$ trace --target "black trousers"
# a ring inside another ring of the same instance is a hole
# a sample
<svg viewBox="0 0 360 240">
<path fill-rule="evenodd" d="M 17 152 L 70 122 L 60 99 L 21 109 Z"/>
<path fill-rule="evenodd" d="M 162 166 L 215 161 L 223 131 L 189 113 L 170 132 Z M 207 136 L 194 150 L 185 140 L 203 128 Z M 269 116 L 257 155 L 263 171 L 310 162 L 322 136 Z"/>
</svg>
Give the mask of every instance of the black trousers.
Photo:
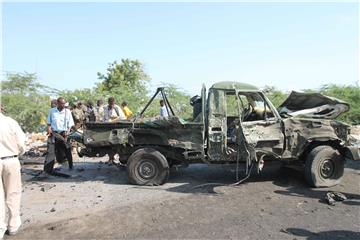
<svg viewBox="0 0 360 240">
<path fill-rule="evenodd" d="M 44 171 L 48 173 L 52 173 L 54 167 L 55 161 L 56 159 L 59 163 L 63 163 L 67 160 L 69 164 L 69 169 L 73 169 L 73 160 L 71 150 L 71 146 L 70 144 L 66 142 L 65 138 L 59 133 L 54 132 L 52 136 L 48 138 L 48 142 L 47 153 L 45 160 L 44 167 Z"/>
</svg>

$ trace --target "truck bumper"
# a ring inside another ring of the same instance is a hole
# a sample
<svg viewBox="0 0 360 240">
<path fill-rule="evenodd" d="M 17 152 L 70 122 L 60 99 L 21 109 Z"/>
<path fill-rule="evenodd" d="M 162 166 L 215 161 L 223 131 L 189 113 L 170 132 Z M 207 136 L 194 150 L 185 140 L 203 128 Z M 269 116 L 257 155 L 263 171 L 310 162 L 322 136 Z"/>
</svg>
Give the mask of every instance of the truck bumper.
<svg viewBox="0 0 360 240">
<path fill-rule="evenodd" d="M 349 160 L 360 161 L 360 150 L 358 146 L 347 146 L 349 147 L 345 147 L 344 152 L 344 156 L 346 160 Z"/>
</svg>

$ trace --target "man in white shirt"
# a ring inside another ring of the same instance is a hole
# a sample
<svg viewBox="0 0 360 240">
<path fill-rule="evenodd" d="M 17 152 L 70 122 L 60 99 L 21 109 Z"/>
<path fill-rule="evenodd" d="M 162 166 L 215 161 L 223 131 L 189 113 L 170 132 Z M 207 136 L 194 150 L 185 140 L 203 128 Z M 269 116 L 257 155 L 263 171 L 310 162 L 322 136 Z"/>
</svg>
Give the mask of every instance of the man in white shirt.
<svg viewBox="0 0 360 240">
<path fill-rule="evenodd" d="M 104 122 L 115 122 L 121 120 L 126 120 L 126 117 L 123 111 L 119 106 L 115 104 L 115 99 L 112 97 L 111 96 L 108 100 L 108 104 L 104 109 Z"/>
<path fill-rule="evenodd" d="M 165 118 L 169 116 L 167 109 L 167 107 L 165 105 L 164 100 L 160 100 L 160 116 Z"/>
<path fill-rule="evenodd" d="M 112 97 L 111 96 L 108 100 L 108 105 L 104 107 L 104 122 L 115 122 L 121 120 L 126 120 L 126 117 L 123 111 L 119 106 L 115 104 L 115 99 Z M 116 152 L 114 151 L 113 151 L 108 154 L 109 156 L 109 164 L 113 164 L 115 159 Z"/>
<path fill-rule="evenodd" d="M 9 235 L 15 235 L 18 231 L 21 225 L 20 210 L 21 194 L 22 190 L 21 181 L 20 163 L 17 157 L 25 152 L 25 135 L 17 122 L 13 119 L 2 114 L 3 108 L 1 108 L 0 117 L 0 172 L 2 184 L 0 184 L 0 239 L 2 239 L 6 230 Z M 6 221 L 6 207 L 8 210 L 8 221 Z"/>
<path fill-rule="evenodd" d="M 66 100 L 62 97 L 57 98 L 57 107 L 51 108 L 49 111 L 47 119 L 49 139 L 48 140 L 48 153 L 45 160 L 44 166 L 44 170 L 48 173 L 52 173 L 55 160 L 54 155 L 59 162 L 65 158 L 68 160 L 69 165 L 69 169 L 73 169 L 73 161 L 71 151 L 71 146 L 67 142 L 67 138 L 70 133 L 71 128 L 74 126 L 74 123 L 71 111 L 65 108 Z"/>
</svg>

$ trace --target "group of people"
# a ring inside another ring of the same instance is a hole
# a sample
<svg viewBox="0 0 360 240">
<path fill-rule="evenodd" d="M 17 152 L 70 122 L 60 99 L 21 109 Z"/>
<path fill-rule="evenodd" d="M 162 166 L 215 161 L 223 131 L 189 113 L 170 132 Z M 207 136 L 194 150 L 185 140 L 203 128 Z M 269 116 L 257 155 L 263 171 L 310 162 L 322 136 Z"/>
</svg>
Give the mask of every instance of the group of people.
<svg viewBox="0 0 360 240">
<path fill-rule="evenodd" d="M 103 100 L 97 100 L 97 103 L 95 107 L 92 101 L 88 101 L 85 105 L 80 101 L 73 106 L 69 106 L 70 111 L 71 110 L 74 121 L 76 129 L 81 128 L 84 122 L 113 122 L 121 120 L 127 120 L 132 118 L 133 114 L 129 107 L 127 102 L 123 101 L 120 106 L 117 105 L 114 98 L 110 97 L 106 106 Z"/>
<path fill-rule="evenodd" d="M 21 180 L 21 167 L 18 156 L 25 152 L 25 145 L 26 137 L 19 124 L 13 119 L 3 114 L 5 108 L 1 105 L 0 118 L 0 179 L 2 183 L 0 187 L 0 239 L 3 239 L 4 234 L 15 235 L 19 230 L 21 226 L 20 208 L 21 202 L 22 185 Z M 78 103 L 75 107 L 71 109 L 66 101 L 62 96 L 57 99 L 51 101 L 51 108 L 48 113 L 47 120 L 47 131 L 49 136 L 48 143 L 48 153 L 45 160 L 44 169 L 47 173 L 52 173 L 55 159 L 64 154 L 69 163 L 69 169 L 73 168 L 71 149 L 67 142 L 67 138 L 71 130 L 75 125 L 74 119 L 82 121 L 102 121 L 106 122 L 127 119 L 131 118 L 133 114 L 125 101 L 119 106 L 115 104 L 115 100 L 112 96 L 108 100 L 108 105 L 104 106 L 101 100 L 97 101 L 97 106 L 93 108 L 91 102 L 88 102 L 86 109 L 82 107 L 82 103 Z"/>
<path fill-rule="evenodd" d="M 71 147 L 67 140 L 67 138 L 72 128 L 80 129 L 85 121 L 92 122 L 114 122 L 116 121 L 130 119 L 133 115 L 132 111 L 130 110 L 126 101 L 122 102 L 121 107 L 116 104 L 114 98 L 110 97 L 108 100 L 108 105 L 104 105 L 102 100 L 97 100 L 97 105 L 95 108 L 90 100 L 85 106 L 79 101 L 75 106 L 69 107 L 64 98 L 60 97 L 55 101 L 51 101 L 51 108 L 49 111 L 47 119 L 48 144 L 47 154 L 44 165 L 44 171 L 51 174 L 55 174 L 54 169 L 55 160 L 65 159 L 66 158 L 69 164 L 69 169 L 72 170 L 73 166 L 73 161 L 71 151 Z M 113 163 L 115 154 L 109 154 L 109 162 Z"/>
<path fill-rule="evenodd" d="M 107 106 L 102 99 L 97 100 L 96 106 L 94 106 L 93 102 L 89 100 L 85 104 L 79 100 L 77 103 L 70 106 L 69 103 L 64 100 L 65 102 L 64 108 L 69 109 L 73 118 L 74 123 L 74 127 L 77 129 L 81 128 L 85 122 L 115 122 L 121 120 L 129 120 L 134 116 L 128 105 L 128 101 L 123 101 L 120 106 L 116 104 L 115 97 L 109 97 Z M 164 100 L 160 100 L 160 116 L 165 118 L 169 116 L 168 110 L 165 104 Z M 58 99 L 51 100 L 51 109 L 57 108 L 58 104 Z M 49 114 L 46 122 L 49 124 Z"/>
<path fill-rule="evenodd" d="M 73 169 L 73 161 L 71 151 L 71 147 L 67 141 L 67 137 L 69 136 L 71 129 L 81 127 L 84 121 L 111 122 L 133 118 L 133 112 L 130 110 L 126 101 L 122 102 L 121 106 L 116 105 L 114 97 L 108 98 L 108 105 L 104 105 L 102 100 L 98 100 L 95 108 L 89 100 L 85 106 L 80 102 L 71 108 L 63 97 L 51 101 L 51 108 L 48 113 L 47 119 L 48 145 L 48 152 L 46 156 L 44 167 L 44 171 L 48 173 L 53 173 L 55 159 L 66 158 L 69 164 L 69 169 Z M 0 239 L 4 237 L 5 232 L 10 235 L 15 235 L 18 231 L 21 225 L 20 210 L 21 194 L 22 190 L 21 181 L 21 168 L 18 156 L 25 152 L 25 135 L 18 123 L 12 118 L 3 115 L 3 108 L 1 105 L 0 118 L 0 178 L 2 182 L 0 189 Z M 168 110 L 163 100 L 160 100 L 160 117 L 169 117 Z M 109 161 L 114 160 L 114 154 L 110 154 Z M 6 216 L 8 216 L 8 220 L 6 222 Z M 5 213 L 8 208 L 8 214 Z"/>
<path fill-rule="evenodd" d="M 56 100 L 51 100 L 51 108 L 49 111 L 47 119 L 48 144 L 47 154 L 44 165 L 44 171 L 51 174 L 55 174 L 54 169 L 55 159 L 59 162 L 63 159 L 67 159 L 70 171 L 73 167 L 73 161 L 71 151 L 71 147 L 68 142 L 67 138 L 72 128 L 78 129 L 81 128 L 86 121 L 91 122 L 115 122 L 121 120 L 128 120 L 132 118 L 133 114 L 126 101 L 122 102 L 121 106 L 117 105 L 113 97 L 108 98 L 108 104 L 105 106 L 102 100 L 98 100 L 95 108 L 90 100 L 84 106 L 81 101 L 74 106 L 70 107 L 63 97 L 61 97 Z M 163 100 L 160 100 L 160 117 L 169 117 L 168 110 Z M 114 163 L 116 153 L 109 153 L 109 164 Z"/>
</svg>

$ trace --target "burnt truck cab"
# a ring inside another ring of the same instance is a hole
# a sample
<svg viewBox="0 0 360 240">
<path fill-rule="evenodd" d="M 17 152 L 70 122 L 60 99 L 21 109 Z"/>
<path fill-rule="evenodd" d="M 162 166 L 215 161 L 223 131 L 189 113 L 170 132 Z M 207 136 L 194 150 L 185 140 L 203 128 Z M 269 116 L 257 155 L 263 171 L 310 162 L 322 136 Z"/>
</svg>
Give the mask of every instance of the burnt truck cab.
<svg viewBox="0 0 360 240">
<path fill-rule="evenodd" d="M 346 159 L 359 160 L 359 148 L 349 146 L 348 137 L 350 126 L 333 119 L 343 112 L 348 111 L 350 105 L 337 99 L 327 97 L 320 94 L 292 93 L 289 97 L 280 107 L 278 111 L 268 99 L 261 90 L 251 85 L 235 82 L 218 82 L 211 87 L 207 96 L 205 85 L 202 89 L 201 97 L 193 98 L 191 102 L 194 108 L 193 119 L 186 121 L 175 115 L 167 98 L 163 88 L 159 88 L 156 93 L 137 118 L 130 121 L 123 121 L 112 123 L 87 122 L 85 126 L 82 140 L 83 148 L 79 151 L 80 155 L 92 156 L 103 156 L 111 152 L 118 153 L 120 157 L 120 162 L 127 165 L 129 180 L 132 184 L 147 185 L 157 185 L 165 183 L 169 175 L 169 167 L 174 165 L 204 162 L 210 164 L 220 164 L 245 163 L 246 173 L 250 173 L 254 165 L 260 171 L 266 161 L 282 161 L 288 164 L 295 164 L 303 166 L 306 179 L 311 186 L 318 187 L 332 186 L 338 184 L 344 172 L 344 163 Z M 157 94 L 161 94 L 170 115 L 168 118 L 145 118 L 141 117 Z"/>
</svg>

